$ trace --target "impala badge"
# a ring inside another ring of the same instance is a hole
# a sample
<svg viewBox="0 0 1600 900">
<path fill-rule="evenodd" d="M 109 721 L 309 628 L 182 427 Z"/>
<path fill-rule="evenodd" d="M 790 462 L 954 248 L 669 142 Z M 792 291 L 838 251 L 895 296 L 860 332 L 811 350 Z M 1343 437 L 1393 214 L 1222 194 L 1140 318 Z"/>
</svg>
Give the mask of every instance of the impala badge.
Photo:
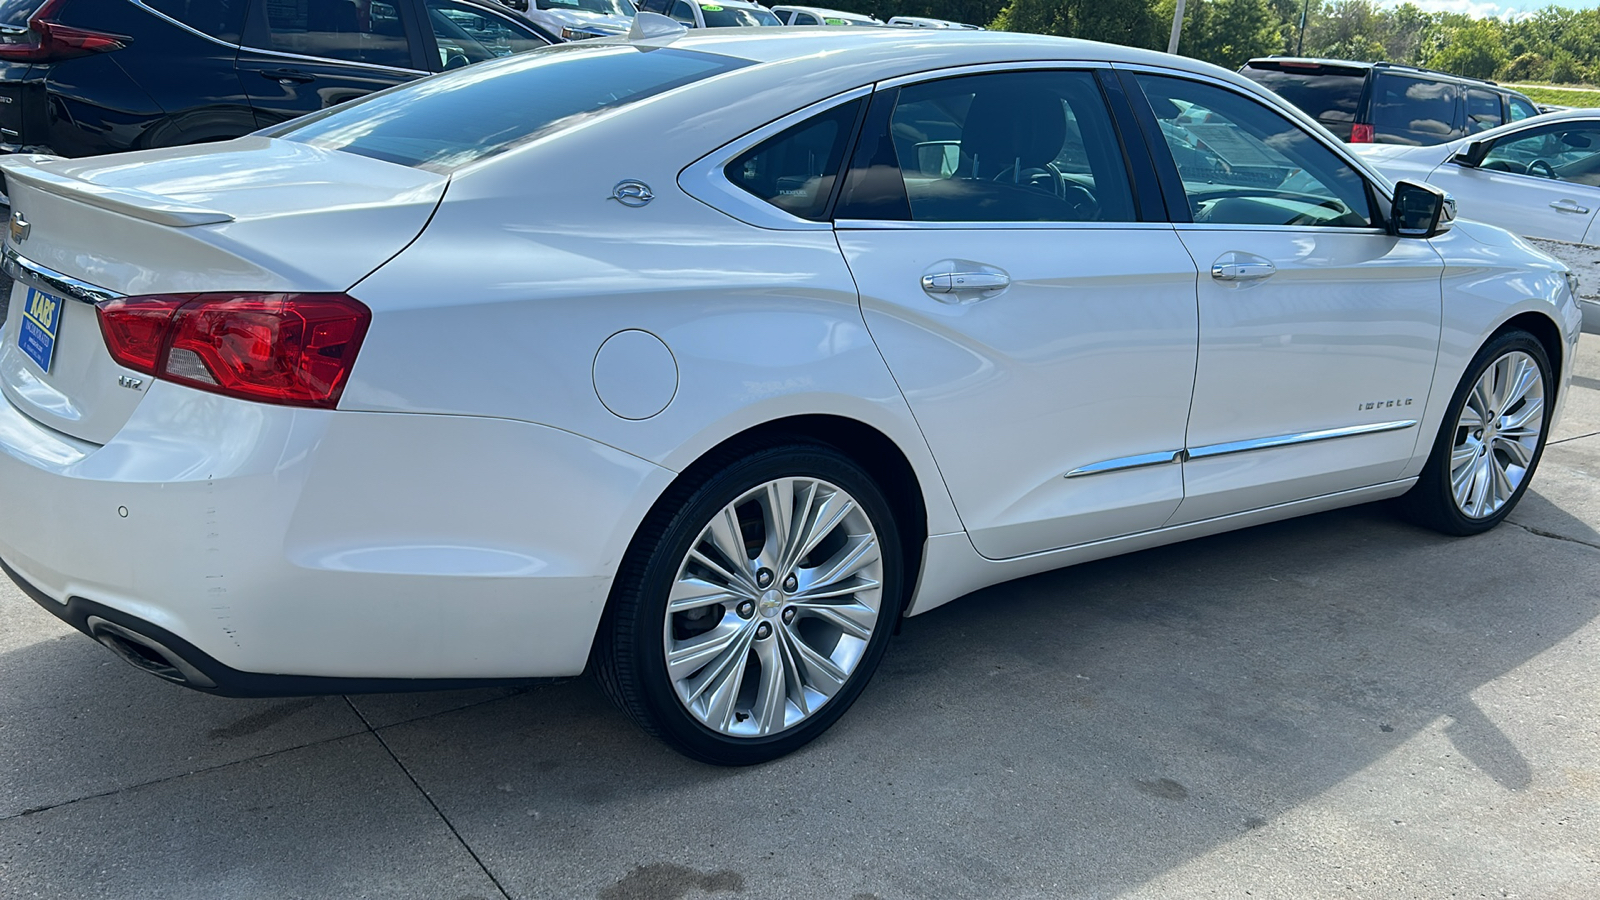
<svg viewBox="0 0 1600 900">
<path fill-rule="evenodd" d="M 12 242 L 18 244 L 26 240 L 31 230 L 31 225 L 26 220 L 20 210 L 13 212 L 11 217 L 9 229 Z"/>
<path fill-rule="evenodd" d="M 623 180 L 616 185 L 610 198 L 616 200 L 626 206 L 633 208 L 641 207 L 651 202 L 654 198 L 652 189 L 645 183 L 635 180 Z"/>
</svg>

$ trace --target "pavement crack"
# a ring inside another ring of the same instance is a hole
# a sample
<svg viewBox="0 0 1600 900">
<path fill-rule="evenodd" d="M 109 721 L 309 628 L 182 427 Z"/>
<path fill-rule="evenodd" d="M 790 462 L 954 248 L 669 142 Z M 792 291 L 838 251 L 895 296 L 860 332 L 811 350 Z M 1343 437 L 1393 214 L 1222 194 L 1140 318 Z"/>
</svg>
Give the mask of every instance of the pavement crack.
<svg viewBox="0 0 1600 900">
<path fill-rule="evenodd" d="M 344 699 L 356 715 L 366 726 L 369 732 L 378 742 L 433 810 L 452 835 L 478 866 L 494 886 L 504 900 L 511 900 L 510 894 L 462 835 L 431 795 L 420 783 L 390 746 L 381 733 L 375 729 L 347 694 Z"/>
<path fill-rule="evenodd" d="M 30 807 L 14 813 L 0 814 L 0 822 L 34 815 L 83 802 L 113 796 L 135 790 L 253 762 L 271 758 L 275 756 L 350 738 L 356 733 L 347 733 L 241 759 L 232 760 L 214 765 L 123 786 L 109 790 L 48 804 Z"/>
<path fill-rule="evenodd" d="M 1557 440 L 1549 441 L 1548 444 L 1552 446 L 1578 440 L 1600 436 L 1600 431 L 1588 433 L 1564 438 Z"/>
<path fill-rule="evenodd" d="M 1534 535 L 1555 540 L 1573 543 L 1594 549 L 1600 550 L 1600 543 L 1591 542 L 1552 532 L 1507 520 L 1507 523 Z"/>
</svg>

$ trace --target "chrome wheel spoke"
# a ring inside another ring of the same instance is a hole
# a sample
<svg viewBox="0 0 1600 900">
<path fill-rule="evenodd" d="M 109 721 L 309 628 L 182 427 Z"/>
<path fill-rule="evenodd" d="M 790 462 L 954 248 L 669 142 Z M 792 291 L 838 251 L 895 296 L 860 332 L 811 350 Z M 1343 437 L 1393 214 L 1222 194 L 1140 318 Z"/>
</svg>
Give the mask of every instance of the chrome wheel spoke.
<svg viewBox="0 0 1600 900">
<path fill-rule="evenodd" d="M 771 480 L 749 489 L 710 518 L 682 563 L 667 600 L 663 635 L 667 674 L 682 704 L 696 719 L 716 731 L 736 738 L 774 734 L 797 725 L 830 701 L 849 680 L 879 625 L 884 560 L 877 532 L 862 506 L 843 489 L 816 478 L 791 477 Z"/>
<path fill-rule="evenodd" d="M 675 583 L 669 597 L 668 609 L 669 613 L 685 612 L 718 604 L 735 604 L 751 597 L 748 592 L 713 583 L 691 576 L 686 576 Z"/>
<path fill-rule="evenodd" d="M 831 697 L 841 688 L 848 677 L 848 673 L 834 663 L 832 659 L 822 654 L 813 648 L 790 627 L 786 626 L 781 629 L 789 646 L 794 652 L 805 682 L 826 696 Z"/>
<path fill-rule="evenodd" d="M 706 634 L 680 643 L 677 648 L 669 651 L 667 658 L 669 674 L 675 681 L 687 678 L 697 672 L 704 674 L 711 673 L 726 666 L 731 650 L 742 641 L 747 646 L 746 624 L 735 618 L 732 623 L 725 621 Z M 704 690 L 705 682 L 701 681 L 697 690 L 692 691 L 692 696 L 697 696 Z"/>
<path fill-rule="evenodd" d="M 837 627 L 842 633 L 863 641 L 870 639 L 877 617 L 877 611 L 862 604 L 827 605 L 823 604 L 796 604 L 809 615 L 823 620 Z"/>
</svg>

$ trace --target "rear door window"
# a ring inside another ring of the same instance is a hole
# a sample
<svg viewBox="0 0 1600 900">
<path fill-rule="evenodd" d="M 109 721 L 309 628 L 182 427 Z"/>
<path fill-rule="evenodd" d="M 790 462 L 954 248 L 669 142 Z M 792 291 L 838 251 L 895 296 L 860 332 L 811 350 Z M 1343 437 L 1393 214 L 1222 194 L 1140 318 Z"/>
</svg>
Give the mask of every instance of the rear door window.
<svg viewBox="0 0 1600 900">
<path fill-rule="evenodd" d="M 1476 133 L 1504 123 L 1501 107 L 1501 97 L 1498 93 L 1476 88 L 1469 88 L 1464 91 L 1466 118 L 1466 126 L 1468 133 Z"/>
<path fill-rule="evenodd" d="M 1375 142 L 1424 145 L 1441 143 L 1459 136 L 1456 124 L 1458 90 L 1454 83 L 1423 79 L 1381 71 L 1376 78 L 1372 117 Z"/>
<path fill-rule="evenodd" d="M 406 37 L 398 0 L 288 0 L 262 0 L 266 14 L 269 44 L 267 49 L 301 55 L 398 68 L 414 67 L 412 51 Z"/>
<path fill-rule="evenodd" d="M 972 75 L 902 87 L 881 143 L 890 143 L 911 220 L 925 222 L 1123 222 L 1136 220 L 1132 193 L 1118 138 L 1093 75 L 1083 71 L 1029 71 Z"/>
<path fill-rule="evenodd" d="M 246 0 L 143 0 L 147 5 L 159 12 L 209 36 L 231 43 L 239 43 L 244 20 Z"/>
</svg>

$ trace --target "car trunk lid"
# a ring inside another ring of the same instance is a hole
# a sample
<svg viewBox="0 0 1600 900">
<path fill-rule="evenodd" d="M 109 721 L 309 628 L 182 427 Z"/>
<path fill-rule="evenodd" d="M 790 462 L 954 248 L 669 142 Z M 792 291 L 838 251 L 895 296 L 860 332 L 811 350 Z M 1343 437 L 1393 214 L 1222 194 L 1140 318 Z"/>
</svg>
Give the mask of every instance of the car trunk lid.
<svg viewBox="0 0 1600 900">
<path fill-rule="evenodd" d="M 6 269 L 14 278 L 10 313 L 0 335 L 0 392 L 22 411 L 52 429 L 93 444 L 109 441 L 132 414 L 150 378 L 117 365 L 104 344 L 94 302 L 117 296 L 212 292 L 342 292 L 404 248 L 425 226 L 449 182 L 446 176 L 344 153 L 263 138 L 248 138 L 223 144 L 70 161 L 43 157 L 14 157 L 2 162 L 15 214 L 4 237 Z"/>
</svg>

